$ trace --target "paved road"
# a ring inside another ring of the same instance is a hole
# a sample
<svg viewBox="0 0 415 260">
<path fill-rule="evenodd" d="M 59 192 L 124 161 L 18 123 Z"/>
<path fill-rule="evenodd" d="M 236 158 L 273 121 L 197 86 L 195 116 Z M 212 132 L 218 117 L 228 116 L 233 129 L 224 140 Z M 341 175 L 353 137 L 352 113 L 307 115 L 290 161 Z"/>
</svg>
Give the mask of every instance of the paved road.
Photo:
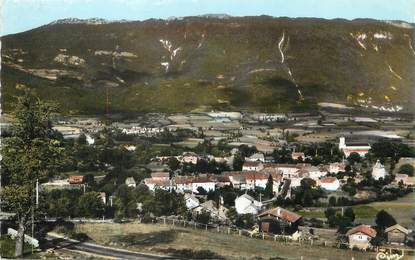
<svg viewBox="0 0 415 260">
<path fill-rule="evenodd" d="M 82 242 L 75 240 L 66 238 L 53 234 L 49 233 L 47 238 L 51 243 L 55 245 L 56 248 L 65 248 L 71 250 L 75 250 L 83 252 L 90 253 L 106 257 L 110 257 L 120 259 L 138 259 L 143 260 L 158 259 L 162 259 L 165 257 L 154 255 L 148 254 L 129 251 L 121 249 L 107 247 L 87 242 Z"/>
</svg>

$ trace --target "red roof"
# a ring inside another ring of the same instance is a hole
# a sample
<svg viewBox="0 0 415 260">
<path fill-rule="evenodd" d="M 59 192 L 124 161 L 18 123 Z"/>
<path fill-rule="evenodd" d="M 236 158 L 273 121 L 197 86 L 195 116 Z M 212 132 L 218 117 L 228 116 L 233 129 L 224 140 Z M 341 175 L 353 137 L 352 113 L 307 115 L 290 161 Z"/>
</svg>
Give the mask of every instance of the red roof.
<svg viewBox="0 0 415 260">
<path fill-rule="evenodd" d="M 252 181 L 253 180 L 267 180 L 269 177 L 270 173 L 259 172 L 255 171 L 229 171 L 223 173 L 222 176 L 230 178 L 228 177 L 233 176 L 242 176 L 246 178 L 246 180 Z M 282 178 L 281 174 L 275 173 L 271 173 L 272 176 L 274 180 L 279 180 Z"/>
<path fill-rule="evenodd" d="M 248 162 L 244 162 L 243 166 L 254 167 L 254 166 L 258 166 L 263 163 L 255 161 L 254 162 L 246 161 Z"/>
<path fill-rule="evenodd" d="M 338 179 L 334 177 L 327 177 L 322 179 L 321 178 L 320 183 L 332 183 L 336 181 Z"/>
<path fill-rule="evenodd" d="M 169 172 L 153 172 L 152 174 L 151 172 L 151 177 L 154 178 L 169 178 L 170 176 Z"/>
<path fill-rule="evenodd" d="M 170 181 L 168 180 L 163 180 L 148 178 L 144 179 L 144 181 L 145 185 L 152 184 L 160 186 L 170 186 Z"/>
<path fill-rule="evenodd" d="M 178 184 L 188 184 L 192 183 L 192 182 L 194 178 L 195 177 L 189 176 L 178 176 L 174 178 L 175 183 Z"/>
<path fill-rule="evenodd" d="M 373 238 L 374 237 L 376 236 L 376 230 L 372 229 L 370 226 L 366 225 L 359 225 L 349 230 L 346 234 L 348 236 L 358 233 L 362 233 L 367 235 Z"/>
<path fill-rule="evenodd" d="M 69 180 L 68 180 L 70 184 L 82 184 L 84 181 L 84 176 L 69 176 Z"/>
<path fill-rule="evenodd" d="M 270 216 L 277 217 L 286 221 L 293 223 L 299 220 L 302 216 L 288 210 L 279 207 L 275 207 L 277 208 L 270 209 L 263 212 L 258 215 L 258 217 Z"/>
<path fill-rule="evenodd" d="M 312 165 L 310 164 L 305 163 L 291 164 L 286 164 L 272 163 L 271 163 L 264 164 L 264 167 L 267 168 L 295 168 L 300 169 L 304 167 L 308 167 Z"/>
</svg>

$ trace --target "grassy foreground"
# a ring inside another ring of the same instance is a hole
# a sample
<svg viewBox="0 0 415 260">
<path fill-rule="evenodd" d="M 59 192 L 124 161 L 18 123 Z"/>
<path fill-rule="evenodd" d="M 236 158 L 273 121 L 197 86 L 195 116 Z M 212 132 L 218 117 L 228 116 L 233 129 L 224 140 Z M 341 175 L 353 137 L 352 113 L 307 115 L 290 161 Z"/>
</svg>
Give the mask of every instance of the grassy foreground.
<svg viewBox="0 0 415 260">
<path fill-rule="evenodd" d="M 119 247 L 142 252 L 150 252 L 154 254 L 159 254 L 172 255 L 178 257 L 184 257 L 189 255 L 189 250 L 193 257 L 198 256 L 204 258 L 211 257 L 216 258 L 221 257 L 229 259 L 238 259 L 243 258 L 247 259 L 260 258 L 289 259 L 327 259 L 363 259 L 369 259 L 375 257 L 374 253 L 368 253 L 358 252 L 327 247 L 304 245 L 290 245 L 280 242 L 266 241 L 235 235 L 229 235 L 207 231 L 176 227 L 150 224 L 128 223 L 126 224 L 82 224 L 76 225 L 75 231 L 85 233 L 93 240 L 97 243 L 115 247 Z M 183 255 L 186 251 L 188 255 Z"/>
</svg>

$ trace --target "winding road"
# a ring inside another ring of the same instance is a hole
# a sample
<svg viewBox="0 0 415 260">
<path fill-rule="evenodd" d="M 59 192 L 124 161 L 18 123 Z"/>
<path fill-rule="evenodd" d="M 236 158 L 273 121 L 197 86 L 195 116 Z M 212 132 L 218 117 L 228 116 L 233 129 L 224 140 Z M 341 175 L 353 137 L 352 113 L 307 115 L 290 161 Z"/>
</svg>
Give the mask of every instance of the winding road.
<svg viewBox="0 0 415 260">
<path fill-rule="evenodd" d="M 142 260 L 155 259 L 162 259 L 167 257 L 149 254 L 130 251 L 122 249 L 108 247 L 88 242 L 83 242 L 76 240 L 67 238 L 54 233 L 48 233 L 47 240 L 53 244 L 55 248 L 64 248 L 70 250 L 75 250 L 79 252 L 88 253 L 105 257 L 113 258 L 118 259 L 138 259 Z"/>
</svg>

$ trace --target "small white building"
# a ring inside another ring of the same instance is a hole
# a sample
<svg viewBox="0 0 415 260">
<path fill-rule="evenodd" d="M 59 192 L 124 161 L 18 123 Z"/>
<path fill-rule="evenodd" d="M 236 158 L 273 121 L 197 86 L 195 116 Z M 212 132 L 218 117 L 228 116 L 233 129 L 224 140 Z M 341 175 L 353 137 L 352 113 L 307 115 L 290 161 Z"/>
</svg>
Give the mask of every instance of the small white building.
<svg viewBox="0 0 415 260">
<path fill-rule="evenodd" d="M 375 237 L 376 237 L 376 231 L 369 226 L 367 225 L 360 225 L 358 226 L 353 228 L 349 230 L 346 234 L 348 238 L 349 242 L 349 248 L 352 248 L 357 247 L 357 248 L 365 250 L 371 247 L 370 241 Z"/>
<path fill-rule="evenodd" d="M 245 158 L 245 161 L 250 162 L 260 162 L 264 163 L 265 161 L 265 157 L 263 153 L 256 153 L 254 154 L 249 157 Z"/>
<path fill-rule="evenodd" d="M 199 200 L 194 194 L 190 194 L 186 193 L 184 197 L 185 198 L 185 202 L 187 209 L 191 210 L 199 206 L 200 205 L 200 201 Z"/>
<path fill-rule="evenodd" d="M 256 162 L 258 161 L 252 162 L 248 161 L 244 163 L 242 169 L 244 171 L 259 171 L 263 169 L 264 167 L 262 163 L 263 162 Z"/>
<path fill-rule="evenodd" d="M 177 156 L 176 158 L 179 162 L 184 163 L 197 164 L 199 158 L 197 154 L 190 152 L 184 152 L 181 156 Z"/>
<path fill-rule="evenodd" d="M 90 135 L 86 134 L 86 136 L 85 134 L 86 140 L 88 144 L 89 145 L 93 145 L 95 143 L 95 139 Z"/>
<path fill-rule="evenodd" d="M 124 145 L 124 148 L 128 151 L 132 152 L 136 150 L 136 146 L 134 145 Z"/>
<path fill-rule="evenodd" d="M 386 175 L 386 171 L 384 165 L 381 164 L 379 160 L 378 159 L 376 163 L 373 167 L 372 171 L 372 175 L 373 179 L 378 180 L 381 178 L 383 178 L 384 179 Z"/>
<path fill-rule="evenodd" d="M 321 187 L 322 188 L 328 191 L 335 191 L 339 189 L 340 187 L 340 182 L 337 178 L 333 177 L 327 177 L 320 180 L 319 179 L 319 183 Z"/>
<path fill-rule="evenodd" d="M 294 152 L 291 154 L 291 158 L 294 160 L 299 160 L 301 158 L 303 161 L 305 158 L 305 154 L 302 152 Z"/>
<path fill-rule="evenodd" d="M 238 214 L 251 214 L 256 215 L 260 211 L 262 207 L 262 203 L 258 201 L 257 201 L 252 197 L 247 194 L 243 194 L 235 199 L 235 208 Z"/>
</svg>

